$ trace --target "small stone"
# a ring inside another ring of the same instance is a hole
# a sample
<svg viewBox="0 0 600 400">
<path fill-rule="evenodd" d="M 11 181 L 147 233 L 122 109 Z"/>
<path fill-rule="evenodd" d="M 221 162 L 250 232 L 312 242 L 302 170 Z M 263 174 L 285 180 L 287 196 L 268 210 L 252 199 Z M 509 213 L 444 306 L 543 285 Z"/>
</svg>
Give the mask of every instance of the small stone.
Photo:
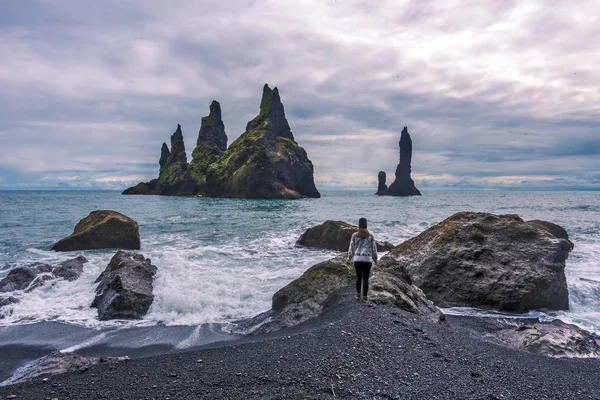
<svg viewBox="0 0 600 400">
<path fill-rule="evenodd" d="M 202 359 L 198 359 L 197 362 L 197 363 L 201 363 L 204 361 Z"/>
<path fill-rule="evenodd" d="M 14 399 L 18 397 L 15 395 L 9 395 L 5 398 L 8 399 Z"/>
<path fill-rule="evenodd" d="M 49 379 L 48 378 L 44 378 L 43 377 L 42 382 L 48 382 Z"/>
</svg>

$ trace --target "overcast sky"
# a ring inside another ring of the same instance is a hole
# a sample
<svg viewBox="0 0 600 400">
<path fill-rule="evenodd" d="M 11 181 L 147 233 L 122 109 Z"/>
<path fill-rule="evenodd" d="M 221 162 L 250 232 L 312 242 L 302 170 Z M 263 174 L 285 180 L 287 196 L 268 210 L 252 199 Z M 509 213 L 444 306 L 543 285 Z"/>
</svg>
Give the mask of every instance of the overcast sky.
<svg viewBox="0 0 600 400">
<path fill-rule="evenodd" d="M 263 83 L 279 88 L 291 129 L 314 163 L 317 188 L 348 187 L 376 188 L 377 171 L 386 170 L 390 184 L 398 161 L 398 142 L 403 125 L 408 127 L 413 139 L 413 176 L 418 188 L 561 188 L 600 189 L 600 4 L 597 0 L 559 1 L 398 1 L 303 0 L 285 1 L 61 1 L 0 0 L 0 188 L 121 188 L 157 177 L 161 143 L 181 124 L 190 162 L 201 119 L 213 98 L 221 102 L 226 131 L 231 143 L 258 112 Z"/>
</svg>

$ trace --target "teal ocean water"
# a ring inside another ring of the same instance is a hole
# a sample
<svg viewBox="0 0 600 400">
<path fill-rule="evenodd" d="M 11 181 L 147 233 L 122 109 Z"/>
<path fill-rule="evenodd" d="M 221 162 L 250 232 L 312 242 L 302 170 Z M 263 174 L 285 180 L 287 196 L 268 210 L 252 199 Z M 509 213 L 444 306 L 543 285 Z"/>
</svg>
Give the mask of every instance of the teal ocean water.
<svg viewBox="0 0 600 400">
<path fill-rule="evenodd" d="M 311 265 L 332 257 L 337 253 L 296 247 L 295 242 L 304 229 L 329 219 L 342 220 L 355 223 L 363 216 L 369 219 L 369 227 L 377 238 L 397 244 L 417 234 L 456 212 L 465 210 L 518 214 L 525 219 L 542 219 L 558 223 L 567 229 L 576 246 L 567 262 L 567 276 L 572 310 L 551 314 L 600 333 L 600 192 L 425 192 L 422 197 L 398 198 L 373 196 L 371 191 L 325 191 L 322 198 L 296 201 L 221 199 L 190 197 L 127 196 L 114 192 L 0 192 L 0 279 L 12 268 L 40 261 L 54 264 L 82 253 L 90 260 L 81 278 L 74 282 L 58 281 L 27 294 L 15 294 L 21 298 L 10 316 L 0 320 L 0 326 L 15 326 L 50 321 L 90 328 L 172 325 L 196 326 L 207 323 L 223 323 L 268 310 L 273 293 L 300 275 Z M 94 310 L 89 307 L 94 295 L 94 280 L 103 271 L 114 252 L 110 250 L 56 253 L 49 250 L 53 242 L 71 233 L 76 223 L 94 209 L 112 209 L 130 216 L 139 223 L 143 253 L 159 268 L 155 284 L 155 300 L 146 318 L 141 321 L 98 322 Z M 474 313 L 478 311 L 461 309 L 453 312 Z"/>
</svg>

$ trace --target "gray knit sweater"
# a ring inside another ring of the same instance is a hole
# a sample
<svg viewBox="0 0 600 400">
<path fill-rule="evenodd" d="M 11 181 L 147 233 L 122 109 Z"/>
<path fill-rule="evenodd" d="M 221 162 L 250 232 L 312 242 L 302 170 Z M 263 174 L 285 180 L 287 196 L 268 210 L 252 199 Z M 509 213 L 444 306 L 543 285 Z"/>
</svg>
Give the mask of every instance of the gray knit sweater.
<svg viewBox="0 0 600 400">
<path fill-rule="evenodd" d="M 378 259 L 376 241 L 372 235 L 366 238 L 361 238 L 356 231 L 352 236 L 349 247 L 348 255 L 348 259 L 357 262 L 377 262 Z"/>
</svg>

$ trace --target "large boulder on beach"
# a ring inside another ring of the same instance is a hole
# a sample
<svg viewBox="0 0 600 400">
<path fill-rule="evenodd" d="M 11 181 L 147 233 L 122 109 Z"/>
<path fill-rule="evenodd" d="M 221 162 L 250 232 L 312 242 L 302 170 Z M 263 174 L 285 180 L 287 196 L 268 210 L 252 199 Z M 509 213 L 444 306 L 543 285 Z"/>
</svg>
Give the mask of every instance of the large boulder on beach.
<svg viewBox="0 0 600 400">
<path fill-rule="evenodd" d="M 98 285 L 96 289 L 96 295 L 91 306 L 97 308 L 99 320 L 122 319 L 140 319 L 146 314 L 153 301 L 153 279 L 157 271 L 157 267 L 151 264 L 151 260 L 146 258 L 141 254 L 126 252 L 119 250 L 112 258 L 108 266 L 95 281 Z"/>
<path fill-rule="evenodd" d="M 301 276 L 275 293 L 272 299 L 272 306 L 271 310 L 255 318 L 253 322 L 260 325 L 259 332 L 273 331 L 295 325 L 317 316 L 322 312 L 326 300 L 334 291 L 355 283 L 356 276 L 354 266 L 347 259 L 347 252 L 332 259 L 312 266 Z M 412 284 L 409 277 L 402 268 L 384 269 L 375 266 L 372 278 L 370 282 L 369 299 L 375 303 L 395 306 L 437 322 L 444 321 L 444 316 L 425 296 L 421 290 Z"/>
<path fill-rule="evenodd" d="M 357 226 L 342 221 L 328 220 L 322 224 L 317 225 L 306 230 L 295 243 L 299 246 L 311 247 L 315 248 L 331 250 L 343 252 L 348 251 L 350 241 L 352 234 L 358 230 Z M 378 251 L 389 251 L 394 247 L 391 243 L 383 241 L 376 241 Z"/>
<path fill-rule="evenodd" d="M 139 230 L 137 222 L 121 213 L 109 210 L 97 210 L 92 212 L 78 223 L 71 235 L 60 240 L 52 246 L 52 250 L 59 251 L 67 251 L 110 248 L 133 249 L 140 249 L 140 239 Z"/>
<path fill-rule="evenodd" d="M 517 328 L 504 329 L 492 334 L 501 341 L 510 346 L 526 350 L 535 353 L 553 357 L 566 358 L 600 358 L 600 340 L 594 337 L 588 332 L 575 325 L 566 323 L 560 320 L 556 319 L 549 323 L 536 323 L 532 325 L 524 325 Z"/>
<path fill-rule="evenodd" d="M 459 306 L 484 308 L 512 312 L 525 312 L 529 310 L 545 308 L 559 310 L 569 309 L 568 292 L 564 269 L 572 244 L 566 239 L 554 236 L 547 230 L 526 222 L 516 215 L 495 215 L 487 213 L 460 212 L 394 248 L 382 262 L 392 268 L 405 267 L 413 282 L 424 291 L 428 298 L 441 307 L 454 307 Z"/>
</svg>

